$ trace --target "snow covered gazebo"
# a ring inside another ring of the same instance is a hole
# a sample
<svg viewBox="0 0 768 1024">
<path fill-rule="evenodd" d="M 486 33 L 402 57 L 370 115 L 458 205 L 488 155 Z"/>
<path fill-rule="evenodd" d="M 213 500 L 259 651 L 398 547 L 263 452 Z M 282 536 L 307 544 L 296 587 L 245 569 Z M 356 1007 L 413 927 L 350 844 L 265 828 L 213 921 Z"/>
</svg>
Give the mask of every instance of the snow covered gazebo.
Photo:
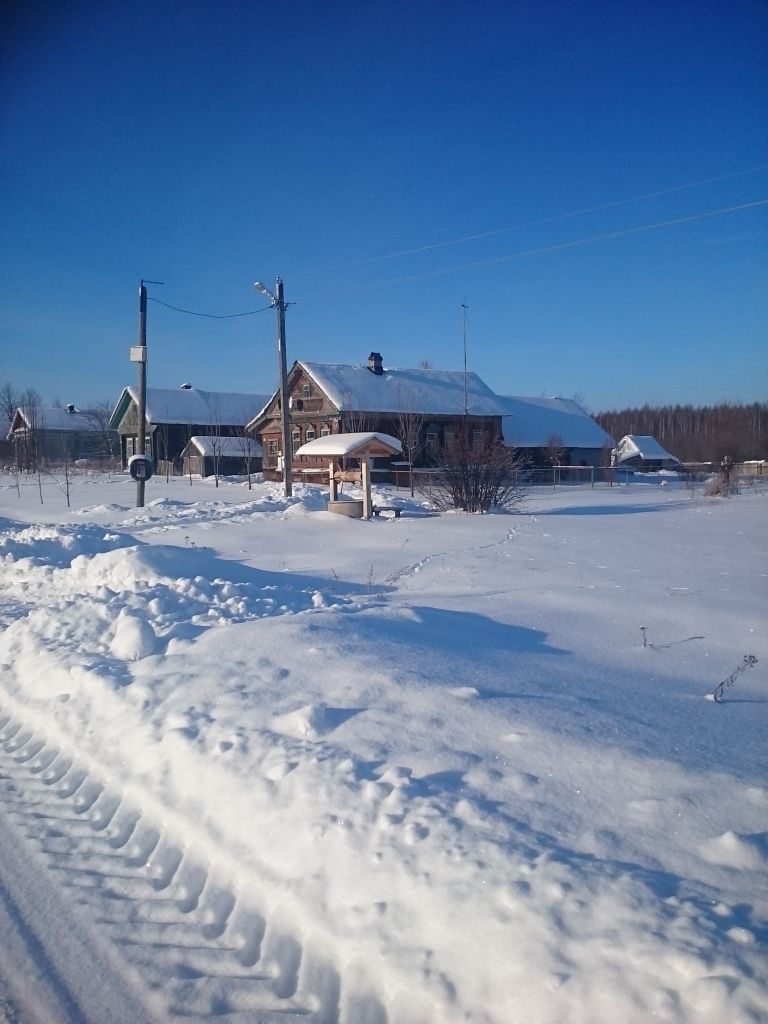
<svg viewBox="0 0 768 1024">
<path fill-rule="evenodd" d="M 314 439 L 299 447 L 295 454 L 296 457 L 328 458 L 330 491 L 328 506 L 329 511 L 339 511 L 349 515 L 349 509 L 337 507 L 351 503 L 338 501 L 338 483 L 344 481 L 361 483 L 363 495 L 361 514 L 365 518 L 370 520 L 372 512 L 370 461 L 376 457 L 388 457 L 402 453 L 402 443 L 396 438 L 387 434 L 377 432 L 333 433 Z M 361 468 L 340 470 L 340 459 L 358 459 Z"/>
</svg>

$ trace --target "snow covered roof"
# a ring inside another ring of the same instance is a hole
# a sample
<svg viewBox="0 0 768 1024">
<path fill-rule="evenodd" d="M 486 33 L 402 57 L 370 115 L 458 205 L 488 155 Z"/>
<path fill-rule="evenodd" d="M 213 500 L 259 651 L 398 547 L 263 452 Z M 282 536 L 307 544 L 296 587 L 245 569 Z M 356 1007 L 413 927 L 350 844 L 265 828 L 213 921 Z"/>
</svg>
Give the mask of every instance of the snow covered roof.
<svg viewBox="0 0 768 1024">
<path fill-rule="evenodd" d="M 530 448 L 546 447 L 552 437 L 556 434 L 563 448 L 611 448 L 615 442 L 575 400 L 557 397 L 499 396 L 498 402 L 503 405 L 502 429 L 505 443 L 509 445 Z"/>
<path fill-rule="evenodd" d="M 188 454 L 193 446 L 200 455 L 207 457 L 213 457 L 217 454 L 222 457 L 236 457 L 243 458 L 247 455 L 254 457 L 262 457 L 262 446 L 252 436 L 240 437 L 226 437 L 211 435 L 194 435 L 190 439 L 182 454 Z"/>
<path fill-rule="evenodd" d="M 9 434 L 15 429 L 30 429 L 52 431 L 99 431 L 101 427 L 96 419 L 78 411 L 71 412 L 65 407 L 44 406 L 46 407 L 20 407 L 16 410 Z"/>
<path fill-rule="evenodd" d="M 398 439 L 388 434 L 377 432 L 353 432 L 347 433 L 333 434 L 316 438 L 302 445 L 296 452 L 296 456 L 335 457 L 353 456 L 367 452 L 374 455 L 388 455 L 402 452 L 402 444 Z"/>
<path fill-rule="evenodd" d="M 619 442 L 616 448 L 617 462 L 621 462 L 639 456 L 645 460 L 680 462 L 677 458 L 666 451 L 653 436 L 645 435 L 626 435 Z"/>
<path fill-rule="evenodd" d="M 245 426 L 266 403 L 270 397 L 262 394 L 254 394 L 219 392 L 184 387 L 180 388 L 147 388 L 146 399 L 146 417 L 150 424 L 164 423 L 179 424 L 214 424 L 238 426 Z M 128 387 L 123 390 L 112 414 L 110 425 L 115 426 L 123 417 L 130 403 L 138 403 L 138 387 Z"/>
<path fill-rule="evenodd" d="M 342 411 L 359 411 L 383 413 L 396 413 L 400 411 L 415 411 L 429 415 L 460 415 L 464 413 L 464 398 L 465 376 L 463 372 L 431 369 L 385 369 L 382 374 L 373 373 L 366 365 L 329 364 L 300 361 L 299 363 L 338 408 Z M 470 415 L 499 416 L 501 412 L 497 395 L 474 373 L 468 373 L 466 377 L 468 410 Z"/>
</svg>

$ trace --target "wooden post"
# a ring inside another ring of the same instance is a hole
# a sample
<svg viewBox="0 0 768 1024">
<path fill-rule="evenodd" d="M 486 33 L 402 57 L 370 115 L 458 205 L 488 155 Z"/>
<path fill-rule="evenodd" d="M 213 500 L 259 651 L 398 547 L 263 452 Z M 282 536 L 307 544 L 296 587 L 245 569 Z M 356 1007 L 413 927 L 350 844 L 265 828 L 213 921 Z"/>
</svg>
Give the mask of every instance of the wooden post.
<svg viewBox="0 0 768 1024">
<path fill-rule="evenodd" d="M 332 460 L 329 464 L 329 470 L 330 492 L 329 496 L 331 501 L 336 501 L 338 498 L 338 485 L 335 476 L 335 464 Z"/>
<path fill-rule="evenodd" d="M 371 479 L 370 470 L 370 459 L 367 455 L 361 458 L 361 470 L 364 508 L 363 509 L 363 518 L 370 519 L 372 515 Z"/>
</svg>

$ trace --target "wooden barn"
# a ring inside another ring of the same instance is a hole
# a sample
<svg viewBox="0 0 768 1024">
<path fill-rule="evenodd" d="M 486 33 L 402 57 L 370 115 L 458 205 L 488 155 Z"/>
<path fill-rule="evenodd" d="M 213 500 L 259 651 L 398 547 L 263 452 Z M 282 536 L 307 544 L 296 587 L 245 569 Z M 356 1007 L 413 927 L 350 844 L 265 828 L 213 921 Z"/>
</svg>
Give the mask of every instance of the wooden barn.
<svg viewBox="0 0 768 1024">
<path fill-rule="evenodd" d="M 499 400 L 504 406 L 503 431 L 504 443 L 525 451 L 531 464 L 542 467 L 553 465 L 570 466 L 605 466 L 615 441 L 575 400 L 558 397 L 499 396 Z"/>
</svg>

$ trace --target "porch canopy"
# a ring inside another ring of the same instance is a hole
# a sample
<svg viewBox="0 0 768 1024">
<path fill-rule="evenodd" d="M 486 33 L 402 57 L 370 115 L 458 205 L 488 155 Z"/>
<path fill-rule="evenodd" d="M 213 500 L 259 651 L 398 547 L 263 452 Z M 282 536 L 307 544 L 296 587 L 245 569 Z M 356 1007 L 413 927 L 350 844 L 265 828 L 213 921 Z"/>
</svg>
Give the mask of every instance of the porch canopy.
<svg viewBox="0 0 768 1024">
<path fill-rule="evenodd" d="M 332 434 L 313 439 L 297 449 L 296 457 L 329 458 L 330 501 L 336 501 L 338 497 L 338 482 L 341 480 L 360 481 L 363 491 L 363 514 L 366 519 L 370 518 L 372 513 L 370 460 L 375 457 L 386 457 L 402 453 L 402 444 L 398 439 L 388 434 L 376 432 L 356 432 Z M 338 462 L 343 458 L 355 458 L 360 460 L 360 470 L 341 473 Z"/>
</svg>

